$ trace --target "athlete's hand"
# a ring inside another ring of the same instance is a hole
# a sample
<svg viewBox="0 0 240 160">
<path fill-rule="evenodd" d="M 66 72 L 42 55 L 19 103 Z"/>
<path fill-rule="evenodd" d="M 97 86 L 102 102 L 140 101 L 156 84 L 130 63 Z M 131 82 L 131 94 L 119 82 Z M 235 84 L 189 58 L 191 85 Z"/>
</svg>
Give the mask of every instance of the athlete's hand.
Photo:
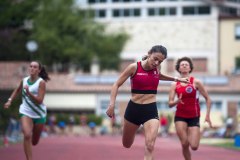
<svg viewBox="0 0 240 160">
<path fill-rule="evenodd" d="M 184 83 L 190 83 L 188 78 L 178 78 L 177 81 Z"/>
<path fill-rule="evenodd" d="M 114 105 L 109 104 L 108 108 L 106 112 L 106 114 L 109 116 L 107 117 L 113 118 L 114 116 Z"/>
<path fill-rule="evenodd" d="M 26 91 L 27 94 L 29 94 L 29 87 L 27 85 L 23 87 Z"/>
<path fill-rule="evenodd" d="M 184 104 L 184 102 L 182 100 L 182 94 L 180 94 L 177 101 L 177 105 L 179 103 Z"/>
<path fill-rule="evenodd" d="M 4 105 L 4 109 L 8 109 L 11 104 L 11 101 L 7 101 Z"/>
<path fill-rule="evenodd" d="M 210 128 L 213 128 L 211 120 L 209 115 L 206 115 L 205 119 L 205 123 L 206 122 L 209 124 Z"/>
</svg>

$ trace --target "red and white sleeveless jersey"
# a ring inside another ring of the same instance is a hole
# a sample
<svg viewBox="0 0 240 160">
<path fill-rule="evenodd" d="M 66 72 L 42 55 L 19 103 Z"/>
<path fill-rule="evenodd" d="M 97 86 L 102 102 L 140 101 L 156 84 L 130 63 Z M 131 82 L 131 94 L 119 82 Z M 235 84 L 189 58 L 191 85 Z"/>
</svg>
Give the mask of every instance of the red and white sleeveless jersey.
<svg viewBox="0 0 240 160">
<path fill-rule="evenodd" d="M 159 82 L 160 76 L 158 69 L 156 68 L 148 71 L 144 70 L 141 64 L 141 61 L 140 61 L 138 62 L 137 63 L 137 69 L 135 73 L 131 78 L 131 91 L 132 93 L 145 94 L 156 94 Z"/>
<path fill-rule="evenodd" d="M 178 98 L 182 93 L 182 99 L 183 105 L 182 103 L 178 103 L 177 105 L 176 116 L 185 118 L 189 118 L 200 117 L 200 113 L 199 96 L 199 91 L 193 86 L 194 78 L 192 77 L 190 77 L 190 83 L 186 85 L 181 85 L 181 83 L 177 81 L 176 88 L 175 92 L 176 91 Z"/>
</svg>

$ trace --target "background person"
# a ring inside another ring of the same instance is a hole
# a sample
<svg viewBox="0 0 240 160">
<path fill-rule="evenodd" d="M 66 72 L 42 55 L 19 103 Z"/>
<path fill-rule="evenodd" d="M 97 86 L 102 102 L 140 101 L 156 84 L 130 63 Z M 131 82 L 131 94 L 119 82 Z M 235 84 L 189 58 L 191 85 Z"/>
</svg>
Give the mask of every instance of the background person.
<svg viewBox="0 0 240 160">
<path fill-rule="evenodd" d="M 37 145 L 39 141 L 41 134 L 42 130 L 44 129 L 44 125 L 46 121 L 46 107 L 43 103 L 44 98 L 46 90 L 46 81 L 50 80 L 46 71 L 44 67 L 40 63 L 36 61 L 31 61 L 29 69 L 29 73 L 30 75 L 24 78 L 23 79 L 18 86 L 12 93 L 7 102 L 4 104 L 4 108 L 8 109 L 14 99 L 16 98 L 19 93 L 22 93 L 22 104 L 20 105 L 19 112 L 20 113 L 22 130 L 24 136 L 24 140 L 23 144 L 26 157 L 27 160 L 32 160 L 32 145 Z"/>
<path fill-rule="evenodd" d="M 190 58 L 184 57 L 177 60 L 176 66 L 176 70 L 180 73 L 181 78 L 188 78 L 190 83 L 187 84 L 179 82 L 174 82 L 172 83 L 169 95 L 169 106 L 171 107 L 176 106 L 177 109 L 175 115 L 175 119 L 174 119 L 176 131 L 181 143 L 182 147 L 182 152 L 185 160 L 191 160 L 191 154 L 189 148 L 190 146 L 192 150 L 197 150 L 199 146 L 200 138 L 200 122 L 199 124 L 200 116 L 199 93 L 205 98 L 207 109 L 205 120 L 212 128 L 212 124 L 210 119 L 210 115 L 211 101 L 208 94 L 200 80 L 195 78 L 190 75 L 193 69 L 193 64 Z M 177 100 L 174 99 L 177 94 Z"/>
</svg>

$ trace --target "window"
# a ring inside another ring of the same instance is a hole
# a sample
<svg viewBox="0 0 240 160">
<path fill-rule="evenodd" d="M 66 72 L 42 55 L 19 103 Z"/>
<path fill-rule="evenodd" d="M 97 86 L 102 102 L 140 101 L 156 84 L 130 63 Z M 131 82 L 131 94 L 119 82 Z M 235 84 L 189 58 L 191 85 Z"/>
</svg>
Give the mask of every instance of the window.
<svg viewBox="0 0 240 160">
<path fill-rule="evenodd" d="M 95 13 L 95 17 L 102 18 L 106 17 L 106 11 L 104 10 L 96 10 Z"/>
<path fill-rule="evenodd" d="M 140 9 L 136 8 L 132 9 L 114 9 L 112 13 L 113 15 L 113 17 L 123 17 L 121 16 L 128 17 L 135 17 L 140 16 L 141 12 Z"/>
<path fill-rule="evenodd" d="M 169 15 L 176 15 L 176 8 L 171 8 L 173 7 L 169 8 Z"/>
<path fill-rule="evenodd" d="M 128 9 L 124 9 L 123 12 L 124 17 L 129 17 L 130 15 L 130 10 Z"/>
<path fill-rule="evenodd" d="M 159 13 L 158 13 L 161 17 L 162 15 L 166 15 L 166 13 L 165 8 L 160 8 L 158 9 Z"/>
<path fill-rule="evenodd" d="M 183 15 L 207 15 L 211 13 L 211 8 L 208 6 L 190 6 L 188 7 L 183 7 Z"/>
<path fill-rule="evenodd" d="M 139 14 L 141 14 L 140 9 L 133 9 L 133 16 L 137 17 L 141 15 Z"/>
<path fill-rule="evenodd" d="M 116 9 L 114 9 L 113 12 L 113 17 L 120 17 L 120 10 Z"/>
<path fill-rule="evenodd" d="M 164 8 L 160 7 L 162 8 L 148 8 L 148 15 L 151 16 L 157 16 L 157 15 L 161 16 L 176 15 L 176 8 L 172 7 L 168 8 Z"/>
<path fill-rule="evenodd" d="M 195 14 L 195 10 L 194 7 L 183 7 L 183 15 L 194 15 Z"/>
<path fill-rule="evenodd" d="M 96 0 L 88 0 L 88 3 L 91 4 L 96 3 Z"/>
<path fill-rule="evenodd" d="M 240 24 L 236 24 L 235 29 L 235 38 L 236 40 L 240 40 Z"/>
<path fill-rule="evenodd" d="M 108 1 L 106 0 L 88 0 L 89 5 L 90 4 L 97 3 L 106 3 Z"/>
<path fill-rule="evenodd" d="M 202 15 L 206 14 L 210 14 L 210 7 L 208 6 L 200 6 L 202 7 L 198 7 L 198 14 Z"/>
<path fill-rule="evenodd" d="M 149 8 L 148 11 L 148 15 L 150 16 L 154 16 L 155 14 L 155 8 Z"/>
</svg>

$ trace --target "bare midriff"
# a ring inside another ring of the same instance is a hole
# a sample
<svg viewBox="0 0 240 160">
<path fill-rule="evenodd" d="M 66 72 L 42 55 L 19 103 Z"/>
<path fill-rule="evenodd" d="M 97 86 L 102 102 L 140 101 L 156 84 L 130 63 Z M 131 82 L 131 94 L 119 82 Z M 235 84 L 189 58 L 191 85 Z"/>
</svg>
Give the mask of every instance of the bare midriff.
<svg viewBox="0 0 240 160">
<path fill-rule="evenodd" d="M 131 100 L 135 103 L 140 104 L 147 104 L 151 103 L 156 102 L 156 94 L 132 94 Z"/>
</svg>

